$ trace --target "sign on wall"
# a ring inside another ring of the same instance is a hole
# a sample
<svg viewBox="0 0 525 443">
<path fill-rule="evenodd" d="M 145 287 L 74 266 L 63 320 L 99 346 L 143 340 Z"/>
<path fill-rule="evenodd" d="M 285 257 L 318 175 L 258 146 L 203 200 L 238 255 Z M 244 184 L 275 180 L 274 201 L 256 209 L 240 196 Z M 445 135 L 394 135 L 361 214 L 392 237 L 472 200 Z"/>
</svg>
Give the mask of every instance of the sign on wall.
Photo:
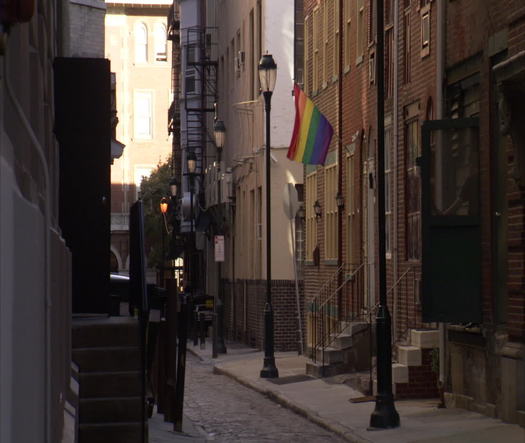
<svg viewBox="0 0 525 443">
<path fill-rule="evenodd" d="M 216 235 L 215 234 L 214 239 L 215 262 L 224 262 L 224 235 Z"/>
</svg>

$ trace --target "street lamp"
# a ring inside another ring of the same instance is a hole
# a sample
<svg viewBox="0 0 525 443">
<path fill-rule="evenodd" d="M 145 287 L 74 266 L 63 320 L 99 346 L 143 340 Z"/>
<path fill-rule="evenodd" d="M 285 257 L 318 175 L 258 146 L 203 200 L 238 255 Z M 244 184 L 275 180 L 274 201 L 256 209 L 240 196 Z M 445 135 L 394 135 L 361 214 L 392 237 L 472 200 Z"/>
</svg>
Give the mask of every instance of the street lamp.
<svg viewBox="0 0 525 443">
<path fill-rule="evenodd" d="M 316 218 L 317 219 L 321 218 L 322 214 L 322 208 L 319 201 L 317 200 L 316 200 L 313 205 L 313 207 Z"/>
<path fill-rule="evenodd" d="M 399 427 L 400 419 L 395 407 L 392 389 L 392 358 L 391 335 L 391 319 L 387 302 L 387 295 L 385 225 L 385 177 L 384 108 L 384 0 L 376 0 L 376 43 L 377 115 L 377 201 L 378 215 L 377 219 L 379 236 L 378 243 L 379 304 L 376 316 L 377 382 L 377 391 L 375 408 L 370 419 L 370 427 L 382 429 Z"/>
<path fill-rule="evenodd" d="M 216 300 L 214 302 L 214 311 L 216 323 L 214 328 L 213 353 L 212 351 L 214 357 L 218 353 L 225 353 L 227 352 L 224 340 L 224 305 L 222 299 L 221 268 L 222 261 L 217 261 L 217 272 L 218 276 Z M 226 129 L 223 121 L 218 119 L 214 124 L 214 130 L 215 142 L 217 150 L 218 178 L 217 188 L 218 196 L 217 204 L 218 214 L 221 214 L 221 159 L 222 150 L 224 146 Z"/>
<path fill-rule="evenodd" d="M 264 340 L 264 350 L 265 354 L 263 367 L 260 373 L 260 377 L 265 378 L 278 378 L 278 370 L 275 364 L 274 349 L 273 312 L 271 300 L 271 210 L 270 187 L 270 125 L 271 99 L 276 82 L 277 66 L 271 54 L 266 54 L 261 57 L 258 68 L 260 82 L 261 88 L 265 103 L 266 123 L 266 144 L 265 157 L 266 179 L 266 224 L 267 228 L 266 239 L 266 302 L 264 312 L 265 335 Z"/>
<path fill-rule="evenodd" d="M 337 193 L 335 197 L 337 207 L 339 211 L 342 211 L 344 208 L 344 198 L 341 192 L 337 192 Z"/>
<path fill-rule="evenodd" d="M 181 299 L 178 330 L 178 348 L 174 415 L 174 430 L 177 432 L 182 432 L 184 396 L 185 377 L 187 342 L 188 327 L 190 323 L 189 318 L 192 311 L 193 303 L 194 263 L 193 259 L 194 247 L 193 193 L 194 179 L 197 163 L 197 157 L 193 151 L 189 151 L 186 158 L 187 164 L 187 171 L 184 175 L 189 177 L 190 197 L 190 230 L 189 251 L 184 260 L 188 259 L 189 265 L 189 285 L 186 286 L 184 296 Z M 178 184 L 174 178 L 170 183 L 170 193 L 174 199 L 177 193 Z M 187 294 L 186 290 L 190 286 Z"/>
<path fill-rule="evenodd" d="M 164 285 L 164 280 L 165 258 L 165 219 L 168 208 L 168 201 L 166 197 L 162 197 L 159 204 L 161 215 L 161 250 L 162 258 L 161 256 L 160 275 L 160 286 L 163 287 Z"/>
<path fill-rule="evenodd" d="M 170 192 L 172 198 L 174 201 L 177 195 L 178 187 L 179 186 L 178 181 L 174 178 L 172 178 L 169 184 Z"/>
</svg>

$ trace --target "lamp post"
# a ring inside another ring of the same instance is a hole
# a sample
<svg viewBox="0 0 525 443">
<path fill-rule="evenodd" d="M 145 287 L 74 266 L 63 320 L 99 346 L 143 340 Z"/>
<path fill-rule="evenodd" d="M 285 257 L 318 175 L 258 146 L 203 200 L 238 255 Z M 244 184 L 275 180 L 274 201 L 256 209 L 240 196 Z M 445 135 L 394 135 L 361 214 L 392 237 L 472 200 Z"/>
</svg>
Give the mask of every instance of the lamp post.
<svg viewBox="0 0 525 443">
<path fill-rule="evenodd" d="M 177 433 L 182 431 L 184 393 L 188 327 L 189 323 L 189 318 L 192 308 L 194 271 L 193 266 L 194 240 L 193 235 L 194 231 L 193 210 L 193 183 L 196 167 L 197 158 L 194 152 L 190 151 L 187 155 L 187 176 L 189 177 L 190 195 L 190 234 L 189 269 L 189 283 L 190 290 L 189 295 L 185 293 L 181 299 L 181 304 L 178 331 L 178 348 L 177 369 L 175 395 L 174 422 L 174 429 Z M 176 183 L 170 182 L 170 192 L 176 194 Z M 171 187 L 175 184 L 175 188 Z"/>
<path fill-rule="evenodd" d="M 266 237 L 266 301 L 264 313 L 265 336 L 264 337 L 264 350 L 265 354 L 263 367 L 259 374 L 261 378 L 278 378 L 278 370 L 275 364 L 274 349 L 273 314 L 271 299 L 271 216 L 270 179 L 270 125 L 271 99 L 275 85 L 277 72 L 277 67 L 271 54 L 265 54 L 260 58 L 258 69 L 261 88 L 265 103 L 266 123 L 266 144 L 265 157 L 266 179 L 266 224 L 267 228 Z"/>
<path fill-rule="evenodd" d="M 218 276 L 216 300 L 214 302 L 214 316 L 216 323 L 214 329 L 214 338 L 213 343 L 215 347 L 213 354 L 227 352 L 224 340 L 224 305 L 222 299 L 222 293 L 221 274 L 222 262 L 217 260 L 217 272 Z M 217 186 L 218 194 L 217 207 L 219 216 L 221 213 L 221 158 L 222 150 L 224 146 L 226 129 L 223 120 L 216 120 L 214 124 L 214 134 L 217 151 L 218 175 L 218 181 Z M 222 226 L 219 227 L 222 231 Z"/>
<path fill-rule="evenodd" d="M 164 278 L 165 258 L 166 254 L 165 253 L 165 219 L 168 208 L 168 200 L 164 197 L 162 197 L 159 204 L 160 208 L 161 216 L 161 251 L 162 257 L 161 255 L 160 278 L 160 286 L 164 288 Z"/>
<path fill-rule="evenodd" d="M 395 408 L 392 390 L 392 363 L 391 332 L 391 319 L 387 303 L 386 273 L 385 224 L 385 187 L 384 162 L 385 158 L 384 147 L 384 20 L 383 15 L 384 5 L 383 0 L 376 0 L 376 30 L 377 34 L 376 57 L 377 97 L 377 174 L 378 214 L 379 292 L 379 305 L 376 316 L 377 371 L 377 377 L 378 383 L 375 408 L 371 416 L 370 423 L 370 428 L 394 428 L 400 425 L 399 415 Z"/>
</svg>

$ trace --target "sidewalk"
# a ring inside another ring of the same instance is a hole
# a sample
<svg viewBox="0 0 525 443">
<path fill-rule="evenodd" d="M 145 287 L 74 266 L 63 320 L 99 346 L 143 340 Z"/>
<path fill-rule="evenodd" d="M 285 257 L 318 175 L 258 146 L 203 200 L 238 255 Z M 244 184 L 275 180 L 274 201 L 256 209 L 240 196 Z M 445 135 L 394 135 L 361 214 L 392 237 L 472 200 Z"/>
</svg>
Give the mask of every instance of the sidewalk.
<svg viewBox="0 0 525 443">
<path fill-rule="evenodd" d="M 364 396 L 344 383 L 332 383 L 305 376 L 306 358 L 298 355 L 294 352 L 276 352 L 276 365 L 279 371 L 279 379 L 261 379 L 259 375 L 263 361 L 263 353 L 238 343 L 226 342 L 227 354 L 220 354 L 218 358 L 212 360 L 211 341 L 207 340 L 205 350 L 188 343 L 188 350 L 203 360 L 213 362 L 214 372 L 224 374 L 280 403 L 325 428 L 329 429 L 352 442 L 366 442 L 389 443 L 395 442 L 470 443 L 490 443 L 494 442 L 517 443 L 525 443 L 525 429 L 517 425 L 510 424 L 462 409 L 437 409 L 437 400 L 407 400 L 397 401 L 395 405 L 400 416 L 401 426 L 395 429 L 385 430 L 366 430 L 376 402 L 350 403 L 350 399 Z"/>
</svg>

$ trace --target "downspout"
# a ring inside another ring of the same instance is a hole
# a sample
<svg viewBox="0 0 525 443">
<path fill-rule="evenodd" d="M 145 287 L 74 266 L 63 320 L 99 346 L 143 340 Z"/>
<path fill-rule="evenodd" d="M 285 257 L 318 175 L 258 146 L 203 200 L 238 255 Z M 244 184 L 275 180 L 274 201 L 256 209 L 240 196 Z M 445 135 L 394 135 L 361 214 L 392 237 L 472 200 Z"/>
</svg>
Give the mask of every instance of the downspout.
<svg viewBox="0 0 525 443">
<path fill-rule="evenodd" d="M 338 106 L 337 114 L 338 136 L 338 187 L 337 185 L 338 194 L 344 196 L 342 182 L 343 184 L 343 128 L 342 121 L 343 107 L 342 103 L 343 99 L 343 40 L 342 36 L 343 32 L 343 10 L 344 4 L 343 0 L 339 0 L 339 52 L 338 56 L 339 60 L 338 67 L 338 80 L 337 84 L 338 88 L 338 98 L 337 102 Z M 338 254 L 337 267 L 340 268 L 343 263 L 343 249 L 342 245 L 343 229 L 343 208 L 338 208 Z M 339 317 L 342 315 L 342 291 L 340 291 L 338 297 L 338 305 Z M 341 281 L 339 281 L 338 286 L 341 286 Z M 338 277 L 340 280 L 341 276 Z"/>
<path fill-rule="evenodd" d="M 398 141 L 398 102 L 399 98 L 398 93 L 399 63 L 395 62 L 393 75 L 394 77 L 393 102 L 393 134 L 392 134 L 394 153 L 393 157 L 394 173 L 394 188 L 392 205 L 393 205 L 393 229 L 391 237 L 393 276 L 394 287 L 393 290 L 393 311 L 392 315 L 393 323 L 393 342 L 397 342 L 397 315 L 398 297 L 399 293 L 397 285 L 399 271 L 398 266 L 398 245 L 396 232 L 397 232 L 399 214 L 398 211 L 398 179 L 399 169 L 398 160 L 399 156 Z M 398 36 L 399 28 L 399 0 L 394 0 L 394 32 L 393 54 L 394 60 L 398 61 L 398 44 L 399 40 Z"/>
<path fill-rule="evenodd" d="M 444 77 L 446 41 L 446 6 L 443 0 L 437 0 L 437 31 L 436 54 L 436 119 L 443 119 L 443 91 Z M 439 388 L 441 400 L 439 407 L 445 407 L 443 395 L 446 383 L 446 323 L 439 323 Z"/>
</svg>

